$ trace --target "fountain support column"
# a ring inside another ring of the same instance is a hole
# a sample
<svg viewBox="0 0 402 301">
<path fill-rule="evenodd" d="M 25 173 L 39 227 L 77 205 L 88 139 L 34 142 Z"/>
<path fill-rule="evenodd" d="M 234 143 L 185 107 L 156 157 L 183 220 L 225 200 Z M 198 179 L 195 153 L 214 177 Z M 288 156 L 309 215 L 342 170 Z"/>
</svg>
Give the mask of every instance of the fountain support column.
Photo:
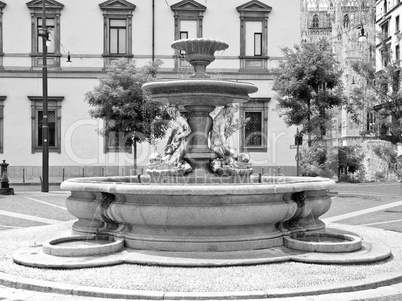
<svg viewBox="0 0 402 301">
<path fill-rule="evenodd" d="M 212 127 L 213 121 L 209 114 L 210 112 L 214 110 L 215 106 L 201 105 L 188 105 L 183 108 L 190 112 L 189 116 L 187 120 L 192 132 L 187 141 L 187 148 L 185 158 L 192 166 L 196 175 L 210 174 L 209 166 L 210 160 L 216 159 L 217 155 L 208 147 L 209 134 Z"/>
</svg>

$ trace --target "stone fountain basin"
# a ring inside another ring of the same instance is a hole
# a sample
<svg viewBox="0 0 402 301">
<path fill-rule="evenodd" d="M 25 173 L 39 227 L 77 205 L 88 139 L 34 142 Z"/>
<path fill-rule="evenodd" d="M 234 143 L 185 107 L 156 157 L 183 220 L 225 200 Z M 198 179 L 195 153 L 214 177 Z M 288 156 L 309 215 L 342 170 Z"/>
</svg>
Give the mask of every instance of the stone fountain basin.
<svg viewBox="0 0 402 301">
<path fill-rule="evenodd" d="M 196 105 L 219 106 L 224 106 L 233 102 L 238 103 L 246 102 L 250 99 L 248 94 L 256 92 L 258 88 L 250 83 L 204 79 L 190 79 L 188 80 L 178 80 L 159 82 L 155 82 L 147 83 L 142 86 L 143 90 L 150 93 L 152 99 L 156 101 L 178 105 Z"/>
<path fill-rule="evenodd" d="M 287 237 L 284 237 L 284 245 L 289 248 L 294 250 L 315 252 L 328 253 L 336 253 L 351 252 L 359 250 L 362 248 L 362 239 L 358 236 L 350 234 L 345 234 L 325 232 L 303 232 L 293 233 Z"/>
<path fill-rule="evenodd" d="M 124 247 L 124 240 L 116 239 L 113 237 L 102 235 L 74 235 L 76 236 L 63 237 L 51 240 L 43 244 L 43 252 L 49 255 L 63 257 L 77 257 L 86 256 L 105 255 L 115 253 L 121 251 Z"/>
<path fill-rule="evenodd" d="M 291 177 L 274 179 L 270 177 L 266 183 L 234 184 L 201 184 L 145 183 L 141 178 L 131 177 L 102 178 L 81 178 L 64 181 L 61 185 L 61 189 L 71 191 L 71 195 L 66 202 L 67 210 L 79 220 L 73 225 L 73 232 L 82 235 L 99 231 L 108 235 L 124 239 L 126 247 L 141 250 L 193 252 L 216 251 L 231 251 L 264 249 L 283 245 L 283 236 L 288 235 L 291 230 L 278 227 L 278 224 L 288 221 L 297 220 L 298 226 L 308 230 L 316 230 L 325 229 L 325 224 L 318 218 L 330 209 L 331 199 L 327 191 L 336 185 L 332 180 L 320 178 L 304 178 Z M 304 192 L 306 197 L 304 208 L 292 199 L 294 192 Z"/>
</svg>

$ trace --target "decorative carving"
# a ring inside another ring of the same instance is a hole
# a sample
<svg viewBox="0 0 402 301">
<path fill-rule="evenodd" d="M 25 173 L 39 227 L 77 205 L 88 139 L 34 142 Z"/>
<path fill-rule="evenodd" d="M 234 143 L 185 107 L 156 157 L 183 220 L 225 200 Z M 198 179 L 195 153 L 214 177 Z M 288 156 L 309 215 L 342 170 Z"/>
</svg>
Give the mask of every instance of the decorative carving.
<svg viewBox="0 0 402 301">
<path fill-rule="evenodd" d="M 109 193 L 102 192 L 102 200 L 100 206 L 100 215 L 102 219 L 105 223 L 105 228 L 108 229 L 115 229 L 119 226 L 118 225 L 114 220 L 110 219 L 108 215 L 107 214 L 107 209 L 108 211 L 110 205 L 115 201 L 115 197 L 113 194 Z"/>
<path fill-rule="evenodd" d="M 165 156 L 163 157 L 158 152 L 151 155 L 147 171 L 150 174 L 173 175 L 183 175 L 191 171 L 192 169 L 188 162 L 183 160 L 187 145 L 187 138 L 191 133 L 190 127 L 186 120 L 180 113 L 176 106 L 171 106 L 167 108 L 168 115 L 173 118 L 171 125 L 171 133 L 168 139 L 167 144 L 165 147 Z"/>
<path fill-rule="evenodd" d="M 214 118 L 210 138 L 211 149 L 217 154 L 218 158 L 211 162 L 210 167 L 212 171 L 221 175 L 250 175 L 253 171 L 249 162 L 251 157 L 245 153 L 240 153 L 236 156 L 235 154 L 236 150 L 228 145 L 227 146 L 225 133 L 227 129 L 229 120 L 234 117 L 232 116 L 236 109 L 230 105 L 222 108 L 220 112 Z"/>
<path fill-rule="evenodd" d="M 302 192 L 296 192 L 291 195 L 291 200 L 295 203 L 297 204 L 297 209 L 294 213 L 292 217 L 288 220 L 279 225 L 282 232 L 284 232 L 286 228 L 292 232 L 299 231 L 306 231 L 306 229 L 299 225 L 299 221 L 306 216 L 311 213 L 311 209 L 307 208 L 307 206 L 305 206 L 306 196 L 304 191 L 300 191 Z"/>
<path fill-rule="evenodd" d="M 305 205 L 306 196 L 304 191 L 300 192 L 297 192 L 293 193 L 292 198 L 295 201 L 299 208 L 304 207 Z"/>
</svg>

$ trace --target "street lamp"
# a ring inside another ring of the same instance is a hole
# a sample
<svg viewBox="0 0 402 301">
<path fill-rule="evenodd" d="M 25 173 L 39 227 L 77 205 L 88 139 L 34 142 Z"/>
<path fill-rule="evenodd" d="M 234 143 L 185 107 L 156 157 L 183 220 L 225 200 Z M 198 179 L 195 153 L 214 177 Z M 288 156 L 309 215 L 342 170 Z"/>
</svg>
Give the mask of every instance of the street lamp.
<svg viewBox="0 0 402 301">
<path fill-rule="evenodd" d="M 46 0 L 42 0 L 42 29 L 37 34 L 42 37 L 42 61 L 43 59 L 42 74 L 43 103 L 42 136 L 42 181 L 41 192 L 49 192 L 49 177 L 48 173 L 49 169 L 49 139 L 48 116 L 48 108 L 47 73 L 47 43 L 49 40 L 49 34 L 46 25 Z"/>
<path fill-rule="evenodd" d="M 296 153 L 297 171 L 297 176 L 299 176 L 300 172 L 300 152 L 299 148 L 302 144 L 303 138 L 303 136 L 301 132 L 300 133 L 298 128 L 297 126 L 297 131 L 295 135 L 295 143 L 297 152 Z"/>
</svg>

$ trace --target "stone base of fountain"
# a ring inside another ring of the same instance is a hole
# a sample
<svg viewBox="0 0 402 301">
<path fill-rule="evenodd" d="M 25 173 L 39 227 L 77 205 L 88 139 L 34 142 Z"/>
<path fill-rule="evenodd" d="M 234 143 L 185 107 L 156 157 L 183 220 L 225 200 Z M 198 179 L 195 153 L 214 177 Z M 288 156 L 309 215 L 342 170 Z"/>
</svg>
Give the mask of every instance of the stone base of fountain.
<svg viewBox="0 0 402 301">
<path fill-rule="evenodd" d="M 125 263 L 134 264 L 169 266 L 198 267 L 230 266 L 241 265 L 267 264 L 272 263 L 292 261 L 311 263 L 340 264 L 347 264 L 370 263 L 380 261 L 387 258 L 392 254 L 388 247 L 377 244 L 362 241 L 360 250 L 332 253 L 291 249 L 284 245 L 265 249 L 237 251 L 221 252 L 212 251 L 206 252 L 181 252 L 136 250 L 129 248 L 123 248 L 118 251 L 105 254 L 81 254 L 76 253 L 71 257 L 72 253 L 68 253 L 63 257 L 61 253 L 55 254 L 49 254 L 47 249 L 48 243 L 42 245 L 20 249 L 13 254 L 13 260 L 17 263 L 32 267 L 49 268 L 66 268 L 64 269 L 98 267 Z M 332 227 L 325 232 L 338 235 L 350 235 L 350 232 L 344 232 Z M 71 228 L 71 225 L 66 223 L 65 228 Z M 61 241 L 66 241 L 66 237 L 61 237 Z M 58 239 L 52 239 L 53 243 Z M 83 235 L 81 239 L 86 239 Z M 70 236 L 67 240 L 71 240 Z"/>
</svg>

